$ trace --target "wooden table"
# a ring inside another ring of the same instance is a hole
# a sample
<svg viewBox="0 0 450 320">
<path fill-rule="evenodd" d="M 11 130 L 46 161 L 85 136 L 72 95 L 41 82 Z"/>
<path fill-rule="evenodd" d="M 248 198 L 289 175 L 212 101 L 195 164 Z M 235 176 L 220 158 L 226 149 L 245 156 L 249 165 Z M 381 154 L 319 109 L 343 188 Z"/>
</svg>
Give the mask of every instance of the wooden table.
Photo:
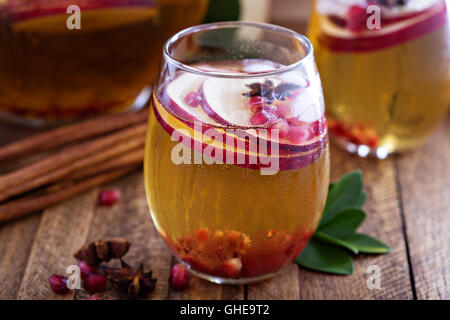
<svg viewBox="0 0 450 320">
<path fill-rule="evenodd" d="M 353 169 L 362 169 L 369 198 L 366 204 L 368 216 L 363 226 L 364 231 L 381 239 L 393 248 L 392 254 L 378 256 L 362 256 L 355 259 L 355 273 L 350 276 L 334 276 L 309 271 L 292 264 L 285 268 L 281 274 L 272 280 L 247 286 L 221 286 L 193 277 L 187 290 L 180 292 L 169 290 L 167 280 L 174 259 L 155 230 L 148 212 L 141 172 L 128 176 L 102 187 L 120 188 L 123 193 L 122 201 L 111 208 L 99 207 L 95 204 L 100 187 L 40 213 L 0 227 L 0 299 L 87 299 L 86 294 L 81 291 L 62 296 L 55 295 L 48 286 L 48 276 L 53 273 L 64 273 L 67 267 L 77 261 L 71 255 L 85 243 L 104 237 L 119 236 L 130 240 L 133 244 L 125 259 L 134 267 L 142 260 L 147 268 L 151 268 L 158 279 L 156 290 L 148 299 L 388 299 L 450 299 L 450 117 L 445 122 L 424 146 L 413 152 L 380 161 L 372 159 L 360 159 L 332 146 L 332 180 Z M 366 285 L 367 277 L 366 271 L 369 265 L 378 265 L 381 269 L 382 281 L 380 290 L 369 290 Z M 21 133 L 15 130 L 1 128 L 0 136 L 4 142 Z M 115 290 L 110 289 L 101 295 L 105 299 L 126 298 L 117 294 Z"/>
</svg>

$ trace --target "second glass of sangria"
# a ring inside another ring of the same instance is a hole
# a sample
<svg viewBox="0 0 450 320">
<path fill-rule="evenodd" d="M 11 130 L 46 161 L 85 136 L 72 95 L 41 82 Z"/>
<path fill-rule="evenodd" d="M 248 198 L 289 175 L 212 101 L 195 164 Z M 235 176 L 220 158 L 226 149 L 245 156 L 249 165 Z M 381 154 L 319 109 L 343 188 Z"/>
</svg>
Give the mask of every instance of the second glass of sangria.
<svg viewBox="0 0 450 320">
<path fill-rule="evenodd" d="M 323 81 L 329 128 L 337 142 L 351 152 L 355 152 L 362 156 L 373 154 L 380 158 L 386 158 L 388 154 L 413 148 L 421 144 L 430 134 L 446 115 L 449 102 L 450 74 L 450 38 L 445 0 L 315 0 L 309 34 L 316 49 L 317 62 Z"/>
<path fill-rule="evenodd" d="M 315 66 L 312 46 L 307 38 L 287 29 L 271 25 L 239 22 L 229 22 L 198 26 L 185 30 L 171 38 L 165 46 L 162 70 L 154 91 L 147 135 L 145 166 L 145 179 L 150 211 L 157 229 L 169 248 L 195 274 L 212 282 L 238 284 L 261 280 L 273 276 L 286 264 L 292 262 L 305 247 L 318 225 L 327 195 L 329 179 L 329 156 L 322 90 L 319 76 Z"/>
</svg>

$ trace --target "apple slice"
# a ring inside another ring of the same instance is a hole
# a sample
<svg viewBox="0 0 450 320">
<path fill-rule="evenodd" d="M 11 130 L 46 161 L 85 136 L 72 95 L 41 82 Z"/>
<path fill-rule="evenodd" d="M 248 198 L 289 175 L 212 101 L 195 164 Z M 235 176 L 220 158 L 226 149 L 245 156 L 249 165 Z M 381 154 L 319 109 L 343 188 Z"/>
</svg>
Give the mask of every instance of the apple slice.
<svg viewBox="0 0 450 320">
<path fill-rule="evenodd" d="M 173 113 L 185 119 L 192 121 L 196 121 L 197 120 L 206 123 L 211 123 L 211 119 L 203 110 L 200 105 L 196 107 L 189 101 L 189 97 L 199 92 L 203 82 L 205 81 L 205 77 L 196 74 L 188 73 L 182 73 L 169 83 L 166 88 L 163 100 L 168 100 L 168 107 L 172 109 Z"/>
<path fill-rule="evenodd" d="M 249 85 L 250 83 L 259 82 L 263 83 L 266 79 L 237 79 L 215 78 L 209 78 L 203 83 L 202 90 L 203 101 L 202 106 L 205 112 L 216 121 L 224 125 L 231 125 L 245 127 L 252 126 L 251 119 L 253 115 L 252 109 L 248 105 L 249 101 L 248 97 L 243 95 L 251 90 L 245 85 Z"/>
<path fill-rule="evenodd" d="M 268 106 L 261 106 L 261 111 L 254 111 L 251 100 L 252 99 L 242 94 L 249 92 L 248 84 L 253 83 L 263 83 L 267 79 L 235 79 L 209 78 L 204 83 L 201 90 L 202 94 L 202 106 L 204 111 L 215 121 L 223 125 L 247 128 L 244 133 L 240 132 L 236 135 L 240 139 L 248 140 L 252 137 L 257 137 L 262 143 L 270 141 L 277 144 L 281 152 L 293 153 L 311 150 L 317 147 L 327 130 L 322 130 L 319 134 L 312 133 L 315 123 L 323 119 L 324 107 L 322 99 L 322 93 L 312 86 L 301 89 L 296 98 L 291 101 L 277 101 L 273 104 Z M 277 106 L 280 102 L 289 104 L 288 117 L 297 121 L 288 125 L 277 113 Z M 253 127 L 257 126 L 271 128 L 272 124 L 274 129 L 279 129 L 279 141 L 272 141 L 270 131 L 264 130 L 258 130 Z M 302 77 L 295 82 L 291 80 L 296 78 L 292 76 L 286 79 L 286 83 L 302 83 L 305 87 L 310 84 Z M 276 86 L 281 83 L 280 77 L 268 79 Z"/>
</svg>

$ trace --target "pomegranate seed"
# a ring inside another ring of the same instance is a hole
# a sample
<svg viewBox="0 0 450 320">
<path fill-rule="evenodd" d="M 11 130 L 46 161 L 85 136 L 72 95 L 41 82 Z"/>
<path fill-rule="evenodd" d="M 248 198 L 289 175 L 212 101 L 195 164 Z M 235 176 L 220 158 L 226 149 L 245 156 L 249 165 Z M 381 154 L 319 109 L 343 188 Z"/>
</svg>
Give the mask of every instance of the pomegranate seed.
<svg viewBox="0 0 450 320">
<path fill-rule="evenodd" d="M 60 275 L 59 275 L 54 274 L 49 277 L 49 282 L 50 286 L 54 293 L 59 294 L 64 294 L 68 292 L 69 292 L 69 288 L 67 286 L 67 282 L 68 278 Z"/>
<path fill-rule="evenodd" d="M 186 103 L 190 106 L 194 108 L 201 104 L 201 96 L 196 92 L 190 92 L 190 93 L 186 95 L 185 100 Z"/>
<path fill-rule="evenodd" d="M 107 206 L 111 206 L 117 202 L 119 200 L 120 196 L 121 195 L 119 190 L 115 189 L 108 189 L 110 190 L 105 190 L 101 191 L 98 198 L 98 202 L 100 205 Z"/>
<path fill-rule="evenodd" d="M 252 113 L 256 113 L 260 111 L 261 111 L 262 107 L 262 105 L 253 105 L 252 107 L 251 105 L 250 111 L 251 109 Z"/>
<path fill-rule="evenodd" d="M 368 141 L 368 146 L 372 148 L 376 148 L 378 145 L 378 138 L 376 137 L 370 137 Z"/>
<path fill-rule="evenodd" d="M 262 107 L 262 111 L 266 112 L 266 113 L 275 115 L 276 110 L 277 112 L 277 107 L 273 105 L 263 105 Z"/>
<path fill-rule="evenodd" d="M 288 134 L 288 137 L 287 137 L 289 141 L 295 144 L 298 144 L 308 140 L 309 136 L 309 131 L 307 127 L 290 127 Z"/>
<path fill-rule="evenodd" d="M 208 238 L 208 230 L 206 229 L 199 229 L 197 232 L 197 238 L 201 241 L 206 241 Z"/>
<path fill-rule="evenodd" d="M 172 267 L 168 281 L 170 286 L 173 290 L 180 291 L 184 289 L 188 286 L 189 278 L 189 274 L 186 268 L 181 264 L 177 264 Z"/>
<path fill-rule="evenodd" d="M 284 119 L 287 117 L 290 112 L 290 105 L 287 103 L 280 103 L 276 105 L 276 109 L 275 114 L 279 117 Z"/>
<path fill-rule="evenodd" d="M 106 276 L 102 274 L 98 273 L 93 273 L 88 275 L 88 276 L 84 281 L 84 289 L 88 292 L 93 294 L 99 292 L 105 288 L 107 280 Z"/>
<path fill-rule="evenodd" d="M 81 279 L 84 280 L 91 274 L 93 273 L 97 273 L 98 271 L 97 267 L 89 264 L 87 262 L 83 261 L 81 261 L 78 265 L 78 266 L 80 269 Z"/>
<path fill-rule="evenodd" d="M 238 276 L 241 271 L 242 267 L 242 263 L 240 258 L 233 258 L 227 260 L 223 263 L 222 268 L 224 275 L 228 277 L 234 277 Z"/>
<path fill-rule="evenodd" d="M 258 112 L 250 119 L 250 123 L 253 125 L 261 125 L 266 124 L 276 119 L 276 116 L 273 114 L 262 110 Z"/>
<path fill-rule="evenodd" d="M 290 126 L 289 125 L 287 121 L 285 120 L 280 119 L 270 128 L 273 130 L 278 130 L 279 138 L 284 138 L 288 136 Z"/>
<path fill-rule="evenodd" d="M 360 32 L 364 30 L 367 26 L 367 20 L 368 16 L 367 11 L 367 7 L 365 7 L 358 5 L 354 5 L 352 6 L 351 6 L 347 13 L 347 24 L 349 29 L 354 32 Z"/>
<path fill-rule="evenodd" d="M 289 118 L 291 119 L 287 119 L 288 124 L 291 126 L 300 126 L 304 125 L 304 122 L 301 121 L 297 118 Z"/>
<path fill-rule="evenodd" d="M 102 300 L 101 297 L 95 294 L 91 295 L 88 299 L 89 300 Z"/>
<path fill-rule="evenodd" d="M 326 121 L 325 118 L 322 118 L 310 124 L 309 128 L 310 136 L 318 136 L 324 132 L 325 130 L 326 125 Z"/>
<path fill-rule="evenodd" d="M 251 97 L 248 103 L 249 105 L 254 106 L 260 106 L 264 104 L 265 102 L 265 98 L 261 96 L 255 96 Z"/>
</svg>

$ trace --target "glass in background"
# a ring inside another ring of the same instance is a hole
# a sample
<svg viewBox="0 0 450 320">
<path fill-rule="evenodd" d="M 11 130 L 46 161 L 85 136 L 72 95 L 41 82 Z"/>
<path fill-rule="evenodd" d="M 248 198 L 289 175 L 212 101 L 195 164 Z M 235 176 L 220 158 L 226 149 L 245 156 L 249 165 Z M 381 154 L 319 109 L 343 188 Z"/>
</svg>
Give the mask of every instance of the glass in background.
<svg viewBox="0 0 450 320">
<path fill-rule="evenodd" d="M 108 113 L 119 113 L 142 107 L 146 104 L 151 93 L 149 86 L 154 82 L 159 64 L 161 48 L 169 36 L 183 28 L 201 22 L 207 8 L 208 0 L 104 0 L 46 1 L 42 0 L 22 1 L 5 0 L 0 3 L 0 117 L 29 125 L 38 125 L 55 124 Z M 69 30 L 65 22 L 69 16 L 66 12 L 69 5 L 78 5 L 81 10 L 81 29 Z"/>
<path fill-rule="evenodd" d="M 371 1 L 347 0 L 315 0 L 309 33 L 316 50 L 317 63 L 322 76 L 330 132 L 337 142 L 351 152 L 355 152 L 362 156 L 373 154 L 383 159 L 393 152 L 406 150 L 417 147 L 426 139 L 446 115 L 449 99 L 450 78 L 449 80 L 450 40 L 445 0 Z M 366 6 L 376 3 L 381 10 L 381 30 L 368 30 Z"/>
</svg>

